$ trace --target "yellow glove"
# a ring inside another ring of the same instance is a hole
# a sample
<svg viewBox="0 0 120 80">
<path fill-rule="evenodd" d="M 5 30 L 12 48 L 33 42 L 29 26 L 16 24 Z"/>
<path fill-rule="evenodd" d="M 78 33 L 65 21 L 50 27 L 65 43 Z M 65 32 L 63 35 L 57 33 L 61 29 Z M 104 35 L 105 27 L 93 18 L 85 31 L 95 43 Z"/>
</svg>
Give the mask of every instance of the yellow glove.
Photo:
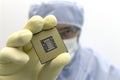
<svg viewBox="0 0 120 80">
<path fill-rule="evenodd" d="M 57 23 L 56 18 L 53 16 L 51 15 L 44 18 L 44 19 L 39 16 L 35 16 L 30 19 L 25 26 L 23 30 L 16 32 L 9 36 L 9 37 L 6 43 L 6 47 L 1 50 L 0 53 L 0 80 L 56 80 L 56 79 L 60 72 L 66 64 L 67 65 L 70 61 L 70 55 L 67 53 L 63 53 L 58 56 L 50 62 L 49 62 L 45 64 L 40 64 L 38 57 L 37 57 L 35 52 L 30 41 L 32 38 L 33 34 L 34 34 L 43 30 L 48 29 L 56 25 Z"/>
</svg>

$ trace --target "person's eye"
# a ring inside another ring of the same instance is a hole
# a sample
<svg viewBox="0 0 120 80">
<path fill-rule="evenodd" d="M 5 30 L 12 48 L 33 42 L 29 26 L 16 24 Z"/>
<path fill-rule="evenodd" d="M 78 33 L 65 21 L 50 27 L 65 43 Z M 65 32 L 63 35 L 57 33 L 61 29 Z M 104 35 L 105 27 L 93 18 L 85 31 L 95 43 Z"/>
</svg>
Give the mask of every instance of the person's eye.
<svg viewBox="0 0 120 80">
<path fill-rule="evenodd" d="M 72 30 L 68 29 L 67 28 L 66 33 L 70 33 L 71 31 Z"/>
<path fill-rule="evenodd" d="M 63 35 L 67 36 L 68 35 L 72 32 L 71 31 L 70 29 L 66 29 L 63 33 Z"/>
</svg>

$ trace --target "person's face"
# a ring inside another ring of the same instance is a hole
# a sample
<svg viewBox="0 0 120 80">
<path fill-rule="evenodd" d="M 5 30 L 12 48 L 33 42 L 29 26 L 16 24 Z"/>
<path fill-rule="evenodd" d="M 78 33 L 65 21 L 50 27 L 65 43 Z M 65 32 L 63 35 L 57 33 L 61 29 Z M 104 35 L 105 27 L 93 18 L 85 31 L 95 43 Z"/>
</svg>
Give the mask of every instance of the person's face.
<svg viewBox="0 0 120 80">
<path fill-rule="evenodd" d="M 62 24 L 58 24 L 56 27 L 62 38 L 64 41 L 64 39 L 68 39 L 72 38 L 76 36 L 78 36 L 78 30 L 79 32 L 78 28 L 75 27 L 70 25 Z"/>
</svg>

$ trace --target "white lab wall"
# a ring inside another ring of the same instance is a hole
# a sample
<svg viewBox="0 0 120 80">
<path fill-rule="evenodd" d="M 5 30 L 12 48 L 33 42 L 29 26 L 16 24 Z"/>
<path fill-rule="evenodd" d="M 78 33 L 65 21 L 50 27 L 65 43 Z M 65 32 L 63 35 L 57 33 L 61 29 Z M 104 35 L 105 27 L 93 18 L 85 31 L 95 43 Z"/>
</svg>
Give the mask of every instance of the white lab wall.
<svg viewBox="0 0 120 80">
<path fill-rule="evenodd" d="M 82 0 L 82 4 L 84 5 L 85 11 L 85 24 L 84 24 L 82 36 L 81 41 L 82 45 L 90 47 L 92 47 L 92 48 L 100 53 L 112 63 L 120 67 L 120 30 L 119 32 L 120 28 L 120 9 L 119 9 L 120 7 L 119 2 L 120 4 L 119 0 Z"/>
<path fill-rule="evenodd" d="M 119 1 L 120 0 L 79 0 L 84 7 L 85 11 L 85 20 L 81 37 L 80 41 L 83 47 L 90 47 L 97 51 L 101 54 L 108 60 L 113 64 L 119 67 L 120 67 L 120 30 L 120 11 L 119 6 L 120 8 Z M 0 0 L 0 49 L 1 49 L 5 46 L 5 42 L 8 36 L 12 33 L 21 29 L 27 21 L 28 17 L 28 12 L 30 4 L 36 0 Z"/>
<path fill-rule="evenodd" d="M 33 0 L 29 1 L 31 0 L 0 0 L 1 3 L 0 8 L 1 8 L 0 11 L 1 15 L 0 16 L 0 22 L 1 20 L 0 25 L 0 48 L 2 48 L 5 44 L 5 42 L 9 34 L 10 35 L 12 33 L 21 29 L 27 21 L 28 16 L 28 12 L 29 6 L 32 1 Z"/>
</svg>

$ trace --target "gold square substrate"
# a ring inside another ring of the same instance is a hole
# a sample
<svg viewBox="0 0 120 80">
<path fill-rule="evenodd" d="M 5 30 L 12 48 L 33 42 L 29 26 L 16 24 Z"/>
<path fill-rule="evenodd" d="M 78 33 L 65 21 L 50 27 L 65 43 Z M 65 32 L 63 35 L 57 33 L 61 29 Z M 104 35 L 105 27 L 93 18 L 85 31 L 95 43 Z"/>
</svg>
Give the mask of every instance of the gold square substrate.
<svg viewBox="0 0 120 80">
<path fill-rule="evenodd" d="M 33 35 L 33 37 L 31 41 L 33 46 L 36 53 L 39 58 L 39 59 L 42 64 L 47 62 L 53 59 L 59 55 L 60 54 L 64 52 L 67 52 L 67 50 L 63 42 L 63 41 L 60 36 L 56 28 L 52 28 L 52 29 L 42 31 L 38 33 Z"/>
</svg>

